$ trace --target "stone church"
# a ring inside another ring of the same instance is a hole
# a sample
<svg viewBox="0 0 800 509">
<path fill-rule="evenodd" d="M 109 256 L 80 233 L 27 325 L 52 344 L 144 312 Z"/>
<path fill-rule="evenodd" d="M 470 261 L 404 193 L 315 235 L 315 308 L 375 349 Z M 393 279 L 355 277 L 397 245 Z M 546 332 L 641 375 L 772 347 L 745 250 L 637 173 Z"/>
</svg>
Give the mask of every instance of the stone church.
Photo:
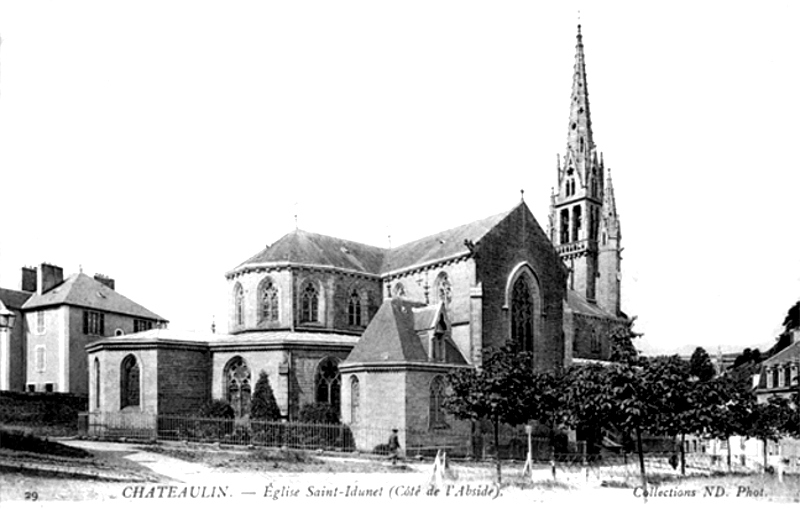
<svg viewBox="0 0 800 509">
<path fill-rule="evenodd" d="M 510 343 L 534 353 L 535 370 L 556 371 L 571 363 L 608 358 L 607 331 L 627 320 L 620 308 L 620 227 L 611 179 L 593 141 L 582 37 L 578 29 L 566 152 L 560 157 L 547 228 L 543 228 L 523 201 L 498 214 L 389 249 L 299 230 L 292 231 L 225 274 L 230 298 L 228 335 L 188 334 L 162 329 L 98 340 L 87 347 L 90 376 L 90 408 L 91 412 L 153 415 L 191 413 L 210 398 L 228 400 L 240 417 L 248 414 L 251 394 L 260 371 L 267 374 L 284 418 L 294 421 L 307 403 L 327 403 L 339 410 L 342 422 L 349 424 L 362 449 L 375 445 L 358 433 L 358 427 L 401 428 L 403 441 L 441 429 L 457 429 L 464 423 L 450 422 L 441 407 L 449 370 L 479 367 L 485 349 Z"/>
</svg>

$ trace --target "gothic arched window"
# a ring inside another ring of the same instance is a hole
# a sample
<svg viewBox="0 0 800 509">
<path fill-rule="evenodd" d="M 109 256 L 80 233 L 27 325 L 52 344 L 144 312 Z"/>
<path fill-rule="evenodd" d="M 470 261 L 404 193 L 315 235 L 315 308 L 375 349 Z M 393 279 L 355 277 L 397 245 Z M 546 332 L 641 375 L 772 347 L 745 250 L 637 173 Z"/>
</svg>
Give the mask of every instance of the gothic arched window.
<svg viewBox="0 0 800 509">
<path fill-rule="evenodd" d="M 434 429 L 447 427 L 446 416 L 444 410 L 443 404 L 446 394 L 446 387 L 444 379 L 441 375 L 436 375 L 431 382 L 429 397 L 429 428 Z"/>
<path fill-rule="evenodd" d="M 95 409 L 99 409 L 100 405 L 100 387 L 101 389 L 100 380 L 100 362 L 96 357 L 94 360 L 94 391 L 95 395 L 94 402 Z"/>
<path fill-rule="evenodd" d="M 135 356 L 131 354 L 124 358 L 121 364 L 120 392 L 121 402 L 121 408 L 140 406 L 140 369 Z"/>
<path fill-rule="evenodd" d="M 318 314 L 319 310 L 319 293 L 314 283 L 308 282 L 303 289 L 301 295 L 301 322 L 318 322 L 319 320 Z"/>
<path fill-rule="evenodd" d="M 534 305 L 530 287 L 529 278 L 526 274 L 521 274 L 514 283 L 512 291 L 511 310 L 511 338 L 516 347 L 524 351 L 533 351 L 534 311 Z"/>
<path fill-rule="evenodd" d="M 445 272 L 441 272 L 437 277 L 434 285 L 436 302 L 444 302 L 445 308 L 449 310 L 452 299 L 452 286 L 449 280 L 449 275 Z"/>
<path fill-rule="evenodd" d="M 350 377 L 351 383 L 351 403 L 350 407 L 351 415 L 351 423 L 354 424 L 358 423 L 359 419 L 360 399 L 360 387 L 358 378 L 354 375 Z"/>
<path fill-rule="evenodd" d="M 270 321 L 278 321 L 279 317 L 279 299 L 278 290 L 275 286 L 270 278 L 266 278 L 261 284 L 261 288 L 259 293 L 261 302 L 261 320 Z"/>
<path fill-rule="evenodd" d="M 340 374 L 338 368 L 338 360 L 332 357 L 328 357 L 321 361 L 317 369 L 315 382 L 316 394 L 316 402 L 330 404 L 338 414 L 340 402 Z"/>
<path fill-rule="evenodd" d="M 348 304 L 348 324 L 351 326 L 362 326 L 361 298 L 359 294 L 358 294 L 357 290 L 353 290 L 349 297 Z"/>
<path fill-rule="evenodd" d="M 241 417 L 249 414 L 250 409 L 251 391 L 251 373 L 245 361 L 241 357 L 237 356 L 229 361 L 224 370 L 223 382 L 225 385 L 225 391 L 226 399 L 234 410 L 236 417 Z"/>
<path fill-rule="evenodd" d="M 238 327 L 244 325 L 244 293 L 243 289 L 241 285 L 237 283 L 234 289 L 234 301 L 235 319 L 235 323 Z"/>
</svg>

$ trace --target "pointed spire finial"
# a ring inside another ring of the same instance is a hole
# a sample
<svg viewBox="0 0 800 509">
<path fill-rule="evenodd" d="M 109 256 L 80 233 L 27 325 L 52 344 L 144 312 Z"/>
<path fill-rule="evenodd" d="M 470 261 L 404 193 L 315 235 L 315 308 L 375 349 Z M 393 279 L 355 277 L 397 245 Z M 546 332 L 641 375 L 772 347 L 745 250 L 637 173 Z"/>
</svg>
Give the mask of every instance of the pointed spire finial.
<svg viewBox="0 0 800 509">
<path fill-rule="evenodd" d="M 521 202 L 525 203 L 524 202 L 524 189 L 522 189 L 520 190 Z"/>
</svg>

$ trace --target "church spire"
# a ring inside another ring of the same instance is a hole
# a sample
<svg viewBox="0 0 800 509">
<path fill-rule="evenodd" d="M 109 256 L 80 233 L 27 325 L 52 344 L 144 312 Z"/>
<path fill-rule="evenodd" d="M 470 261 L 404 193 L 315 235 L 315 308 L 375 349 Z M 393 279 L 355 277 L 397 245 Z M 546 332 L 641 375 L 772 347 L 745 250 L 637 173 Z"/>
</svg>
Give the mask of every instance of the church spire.
<svg viewBox="0 0 800 509">
<path fill-rule="evenodd" d="M 589 103 L 584 48 L 580 24 L 577 29 L 577 38 L 570 108 L 567 145 L 567 155 L 572 155 L 575 163 L 579 170 L 584 174 L 587 164 L 591 164 L 591 155 L 594 149 Z"/>
</svg>

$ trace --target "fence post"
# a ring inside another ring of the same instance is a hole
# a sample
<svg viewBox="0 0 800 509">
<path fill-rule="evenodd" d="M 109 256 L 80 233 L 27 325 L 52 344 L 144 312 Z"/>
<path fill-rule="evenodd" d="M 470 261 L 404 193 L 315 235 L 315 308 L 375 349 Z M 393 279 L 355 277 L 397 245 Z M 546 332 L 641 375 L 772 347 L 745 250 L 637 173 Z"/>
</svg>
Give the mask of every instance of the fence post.
<svg viewBox="0 0 800 509">
<path fill-rule="evenodd" d="M 587 445 L 585 441 L 581 444 L 582 462 L 582 467 L 585 480 L 588 484 L 589 478 L 589 474 L 587 456 Z"/>
</svg>

